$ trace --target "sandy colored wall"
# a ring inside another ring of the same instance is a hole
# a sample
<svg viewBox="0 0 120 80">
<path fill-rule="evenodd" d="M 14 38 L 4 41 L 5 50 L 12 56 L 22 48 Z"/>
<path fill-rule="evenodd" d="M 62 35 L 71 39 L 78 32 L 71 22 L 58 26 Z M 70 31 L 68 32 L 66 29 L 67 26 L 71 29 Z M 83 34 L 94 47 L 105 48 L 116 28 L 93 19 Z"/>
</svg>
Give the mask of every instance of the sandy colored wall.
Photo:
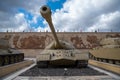
<svg viewBox="0 0 120 80">
<path fill-rule="evenodd" d="M 34 57 L 49 44 L 54 40 L 53 35 L 52 37 L 52 33 L 48 32 L 15 32 L 17 33 L 13 32 L 0 32 L 0 38 L 6 39 L 9 40 L 9 43 L 12 48 L 16 48 L 25 53 L 25 56 L 30 57 Z M 89 49 L 93 48 L 97 46 L 99 46 L 99 41 L 103 38 L 104 38 L 109 35 L 110 36 L 115 37 L 117 37 L 115 36 L 120 37 L 120 32 L 96 32 L 98 33 L 92 32 L 58 32 L 57 34 L 59 38 L 59 39 L 64 40 L 72 44 L 78 49 Z"/>
</svg>

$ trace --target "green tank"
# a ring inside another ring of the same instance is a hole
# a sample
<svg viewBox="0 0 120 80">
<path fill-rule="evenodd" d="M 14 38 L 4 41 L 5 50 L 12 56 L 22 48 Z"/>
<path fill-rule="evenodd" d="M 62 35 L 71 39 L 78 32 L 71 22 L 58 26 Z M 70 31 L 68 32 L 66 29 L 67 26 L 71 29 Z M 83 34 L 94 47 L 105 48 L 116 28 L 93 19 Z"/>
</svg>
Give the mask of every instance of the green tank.
<svg viewBox="0 0 120 80">
<path fill-rule="evenodd" d="M 11 48 L 10 49 L 9 41 L 4 39 L 0 39 L 0 67 L 3 66 L 15 63 L 19 62 L 24 60 L 24 54 L 15 49 Z"/>
<path fill-rule="evenodd" d="M 88 57 L 88 52 L 84 52 L 83 50 L 83 52 L 76 49 L 75 48 L 73 45 L 63 40 L 59 40 L 56 34 L 52 21 L 51 15 L 51 11 L 49 7 L 45 5 L 46 6 L 43 6 L 40 8 L 40 12 L 43 18 L 45 18 L 45 19 L 49 25 L 50 28 L 54 38 L 54 41 L 47 46 L 42 52 L 38 54 L 36 58 L 37 60 L 37 66 L 40 67 L 56 66 L 74 66 L 76 65 L 78 67 L 86 67 L 88 63 L 89 55 Z"/>
<path fill-rule="evenodd" d="M 100 41 L 100 45 L 102 45 L 98 47 L 93 49 L 94 50 L 90 50 L 90 59 L 91 59 L 103 62 L 114 64 L 120 65 L 120 38 L 118 37 L 114 38 L 116 37 L 107 37 L 103 39 Z"/>
</svg>

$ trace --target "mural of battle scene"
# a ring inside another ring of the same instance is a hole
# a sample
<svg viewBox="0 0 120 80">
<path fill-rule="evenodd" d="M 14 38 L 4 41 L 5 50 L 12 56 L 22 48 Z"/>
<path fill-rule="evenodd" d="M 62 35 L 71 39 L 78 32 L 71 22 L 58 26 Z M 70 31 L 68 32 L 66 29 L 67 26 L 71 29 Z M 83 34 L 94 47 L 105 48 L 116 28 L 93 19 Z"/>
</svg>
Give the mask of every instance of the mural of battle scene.
<svg viewBox="0 0 120 80">
<path fill-rule="evenodd" d="M 12 47 L 12 48 L 23 49 L 44 49 L 49 43 L 53 41 L 53 38 L 51 36 L 47 35 L 39 35 L 41 36 L 37 35 L 29 35 L 25 36 L 17 35 L 6 35 L 3 37 L 1 37 L 2 39 L 9 40 L 9 42 Z"/>
<path fill-rule="evenodd" d="M 33 35 L 26 37 L 22 38 L 16 36 L 16 37 L 15 36 L 13 41 L 16 48 L 29 49 L 44 49 L 46 45 L 47 45 L 53 40 L 51 36 L 47 35 L 44 36 L 40 35 L 42 36 Z M 17 38 L 21 38 L 20 39 L 15 39 Z M 19 45 L 20 42 L 20 47 Z M 15 42 L 15 40 L 16 40 L 16 41 Z M 19 40 L 19 41 L 18 42 L 18 40 Z M 16 44 L 17 43 L 19 44 Z"/>
<path fill-rule="evenodd" d="M 14 48 L 23 49 L 43 49 L 48 45 L 54 40 L 53 36 L 49 34 L 43 34 L 41 35 L 33 33 L 34 34 L 0 34 L 0 38 L 2 38 L 8 40 L 9 40 L 10 45 Z M 90 49 L 101 45 L 99 43 L 102 38 L 109 37 L 114 37 L 112 38 L 116 37 L 120 37 L 120 34 L 119 33 L 115 34 L 117 33 L 111 34 L 104 34 L 101 38 L 101 34 L 97 34 L 99 33 L 95 34 L 86 34 L 83 36 L 82 36 L 78 34 L 73 35 L 69 36 L 69 39 L 67 35 L 67 39 L 65 36 L 65 39 L 71 42 L 75 47 L 75 48 L 80 49 Z M 63 36 L 61 35 L 57 36 L 59 37 Z"/>
</svg>

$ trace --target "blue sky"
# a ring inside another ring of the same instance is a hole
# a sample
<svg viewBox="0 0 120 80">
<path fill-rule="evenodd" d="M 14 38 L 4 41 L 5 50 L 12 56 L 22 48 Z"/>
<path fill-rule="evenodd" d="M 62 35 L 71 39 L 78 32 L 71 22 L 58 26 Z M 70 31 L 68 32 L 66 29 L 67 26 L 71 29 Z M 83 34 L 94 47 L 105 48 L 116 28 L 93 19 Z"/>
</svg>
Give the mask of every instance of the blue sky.
<svg viewBox="0 0 120 80">
<path fill-rule="evenodd" d="M 32 27 L 37 28 L 40 24 L 42 28 L 43 26 L 44 28 L 44 26 L 43 22 L 42 24 L 43 18 L 39 17 L 37 19 L 37 23 L 29 23 L 29 21 L 32 21 L 34 16 L 33 14 L 22 8 L 19 8 L 18 11 L 18 13 L 23 13 L 25 16 L 24 17 L 27 22 L 31 28 Z"/>
<path fill-rule="evenodd" d="M 29 26 L 33 28 L 37 28 L 39 25 L 44 28 L 46 26 L 41 22 L 43 22 L 43 18 L 39 17 L 37 19 L 37 23 L 29 23 L 30 20 L 31 22 L 34 16 L 31 12 L 28 11 L 21 7 L 22 8 L 18 8 L 18 13 L 23 13 L 25 16 L 24 17 L 29 25 Z M 45 5 L 49 6 L 54 14 L 55 10 L 56 12 L 56 9 L 61 9 L 63 7 L 63 3 L 67 0 L 57 0 L 51 1 L 53 0 L 48 0 L 46 4 Z"/>
<path fill-rule="evenodd" d="M 47 5 L 53 10 L 51 11 L 56 11 L 56 9 L 61 9 L 63 7 L 63 3 L 67 0 L 59 0 L 54 2 L 50 0 L 47 2 Z"/>
<path fill-rule="evenodd" d="M 25 1 L 17 0 L 1 0 L 0 7 L 0 27 L 1 27 L 0 31 L 3 32 L 8 31 L 6 30 L 19 32 L 24 31 L 32 31 L 36 32 L 48 30 L 49 32 L 50 30 L 47 23 L 46 22 L 41 16 L 39 12 L 40 7 L 43 5 L 47 5 L 51 8 L 52 12 L 52 18 L 55 29 L 59 29 L 59 31 L 66 31 L 71 32 L 75 31 L 80 32 L 78 31 L 92 32 L 96 30 L 98 30 L 102 32 L 106 32 L 111 31 L 120 32 L 120 0 L 79 0 L 23 0 Z"/>
</svg>

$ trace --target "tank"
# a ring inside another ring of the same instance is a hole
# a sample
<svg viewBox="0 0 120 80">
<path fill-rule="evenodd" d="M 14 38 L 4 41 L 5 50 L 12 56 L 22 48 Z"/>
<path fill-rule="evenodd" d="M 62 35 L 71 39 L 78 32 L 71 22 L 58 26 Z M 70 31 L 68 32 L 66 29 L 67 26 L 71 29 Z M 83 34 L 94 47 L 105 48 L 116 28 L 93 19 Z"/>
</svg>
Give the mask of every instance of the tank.
<svg viewBox="0 0 120 80">
<path fill-rule="evenodd" d="M 56 34 L 52 21 L 51 15 L 51 11 L 49 7 L 45 5 L 46 6 L 42 6 L 40 9 L 40 12 L 43 18 L 45 18 L 45 19 L 49 25 L 50 28 L 54 38 L 54 41 L 49 44 L 42 52 L 38 54 L 36 58 L 37 62 L 37 66 L 40 67 L 56 66 L 69 66 L 67 67 L 71 66 L 84 67 L 86 67 L 87 66 L 89 57 L 88 54 L 88 52 L 84 52 L 83 50 L 83 52 L 76 49 L 75 48 L 72 44 L 67 42 L 63 40 L 59 40 Z"/>
<path fill-rule="evenodd" d="M 3 66 L 15 63 L 19 62 L 24 60 L 24 53 L 21 53 L 17 50 L 10 47 L 9 42 L 9 41 L 4 39 L 0 39 L 0 67 Z"/>
<path fill-rule="evenodd" d="M 100 41 L 100 45 L 102 45 L 98 47 L 93 49 L 94 50 L 90 50 L 90 59 L 91 59 L 99 61 L 113 64 L 120 65 L 120 37 L 115 37 L 117 38 L 113 37 L 107 37 L 103 39 Z"/>
</svg>

